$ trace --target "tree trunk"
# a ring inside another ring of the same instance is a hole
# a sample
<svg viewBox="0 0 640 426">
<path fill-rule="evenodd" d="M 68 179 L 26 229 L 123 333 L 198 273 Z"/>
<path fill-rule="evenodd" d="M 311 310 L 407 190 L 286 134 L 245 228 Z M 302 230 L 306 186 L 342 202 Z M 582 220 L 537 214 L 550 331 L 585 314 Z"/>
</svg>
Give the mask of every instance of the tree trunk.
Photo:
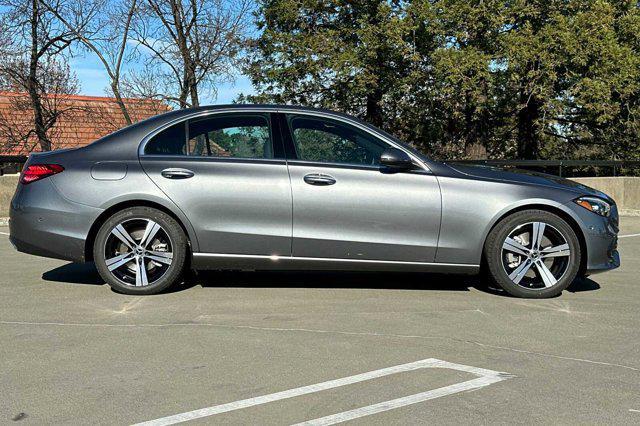
<svg viewBox="0 0 640 426">
<path fill-rule="evenodd" d="M 371 124 L 378 127 L 383 127 L 383 121 L 382 100 L 383 94 L 381 89 L 378 88 L 367 94 L 366 103 L 366 107 L 365 120 Z"/>
<path fill-rule="evenodd" d="M 128 112 L 127 107 L 124 102 L 118 87 L 118 81 L 111 81 L 111 89 L 117 104 L 120 109 L 123 116 L 127 125 L 132 124 L 132 120 Z"/>
<path fill-rule="evenodd" d="M 537 159 L 539 152 L 539 123 L 541 104 L 539 100 L 534 96 L 530 96 L 525 93 L 521 93 L 521 104 L 525 104 L 518 113 L 517 118 L 518 140 L 518 145 L 517 154 L 519 159 Z"/>
<path fill-rule="evenodd" d="M 30 18 L 31 32 L 31 45 L 29 67 L 29 73 L 26 84 L 30 100 L 34 114 L 34 130 L 42 151 L 50 151 L 52 147 L 51 141 L 48 137 L 44 119 L 41 96 L 38 87 L 37 75 L 39 58 L 38 55 L 38 34 L 39 12 L 39 0 L 32 0 L 32 13 Z"/>
<path fill-rule="evenodd" d="M 180 93 L 178 98 L 179 108 L 181 109 L 185 109 L 189 107 L 189 105 L 187 101 L 187 99 L 189 95 L 189 88 L 188 83 L 186 78 L 183 78 L 183 84 L 181 88 L 180 89 Z"/>
<path fill-rule="evenodd" d="M 195 64 L 189 64 L 188 69 L 189 77 L 188 77 L 190 97 L 191 99 L 191 107 L 199 107 L 199 97 L 196 78 L 195 75 Z"/>
<path fill-rule="evenodd" d="M 365 120 L 377 127 L 383 127 L 384 118 L 382 104 L 384 93 L 382 85 L 384 81 L 383 76 L 388 72 L 385 68 L 385 54 L 380 46 L 384 46 L 383 40 L 377 40 L 378 45 L 375 47 L 375 56 L 368 61 L 367 68 L 367 73 L 374 78 L 370 87 L 367 88 Z M 369 1 L 364 8 L 368 25 L 375 29 L 381 25 L 378 15 L 378 10 L 380 6 L 380 2 L 376 1 Z"/>
<path fill-rule="evenodd" d="M 189 95 L 190 89 L 188 75 L 186 65 L 183 70 L 182 83 L 180 87 L 180 91 L 178 99 L 180 109 L 185 109 L 189 107 L 187 100 Z"/>
<path fill-rule="evenodd" d="M 191 69 L 192 65 L 191 55 L 189 49 L 185 32 L 184 23 L 182 19 L 184 15 L 183 6 L 180 0 L 170 0 L 171 12 L 172 10 L 173 23 L 175 27 L 175 39 L 183 64 L 182 85 L 179 98 L 180 109 L 184 109 L 190 107 L 186 99 L 191 96 L 193 102 L 193 86 L 195 83 Z M 196 9 L 192 18 L 196 19 Z M 195 99 L 197 102 L 197 93 Z"/>
<path fill-rule="evenodd" d="M 464 107 L 463 111 L 464 115 L 464 132 L 463 137 L 465 154 L 468 158 L 471 147 L 477 143 L 478 138 L 477 125 L 474 114 L 475 112 L 475 106 L 470 92 L 466 91 L 464 99 L 465 99 Z"/>
</svg>

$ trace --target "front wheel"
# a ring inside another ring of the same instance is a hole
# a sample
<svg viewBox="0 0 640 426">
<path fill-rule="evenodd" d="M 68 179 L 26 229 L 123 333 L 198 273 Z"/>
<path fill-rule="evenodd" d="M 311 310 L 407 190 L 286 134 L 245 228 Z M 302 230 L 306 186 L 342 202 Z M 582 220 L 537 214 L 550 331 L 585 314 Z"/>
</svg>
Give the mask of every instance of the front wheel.
<svg viewBox="0 0 640 426">
<path fill-rule="evenodd" d="M 119 211 L 105 221 L 97 233 L 93 249 L 96 267 L 102 278 L 116 291 L 127 294 L 155 294 L 179 282 L 184 269 L 187 252 L 187 239 L 181 227 L 172 217 L 161 211 L 148 207 L 133 207 Z"/>
<path fill-rule="evenodd" d="M 513 296 L 527 298 L 544 298 L 556 296 L 569 286 L 579 272 L 581 255 L 579 242 L 575 232 L 565 220 L 555 214 L 541 210 L 527 210 L 510 215 L 497 224 L 490 233 L 484 248 L 486 262 L 492 279 L 501 287 Z"/>
</svg>

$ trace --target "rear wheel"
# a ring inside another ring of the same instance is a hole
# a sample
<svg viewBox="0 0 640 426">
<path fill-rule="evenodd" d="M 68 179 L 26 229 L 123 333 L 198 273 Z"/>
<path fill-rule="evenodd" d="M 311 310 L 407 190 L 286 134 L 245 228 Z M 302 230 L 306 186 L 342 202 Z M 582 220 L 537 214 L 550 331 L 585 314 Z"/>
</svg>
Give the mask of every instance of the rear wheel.
<svg viewBox="0 0 640 426">
<path fill-rule="evenodd" d="M 547 211 L 539 210 L 528 210 L 516 213 L 504 219 L 493 228 L 485 244 L 485 252 L 486 262 L 492 279 L 501 287 L 510 294 L 517 297 L 536 298 L 543 298 L 556 296 L 569 286 L 579 271 L 581 258 L 580 245 L 574 230 L 564 219 Z"/>
<path fill-rule="evenodd" d="M 102 278 L 116 291 L 127 294 L 152 294 L 157 293 L 179 282 L 182 276 L 187 252 L 187 240 L 182 228 L 172 217 L 161 211 L 147 207 L 131 207 L 118 212 L 105 221 L 98 232 L 93 247 L 95 265 Z"/>
</svg>

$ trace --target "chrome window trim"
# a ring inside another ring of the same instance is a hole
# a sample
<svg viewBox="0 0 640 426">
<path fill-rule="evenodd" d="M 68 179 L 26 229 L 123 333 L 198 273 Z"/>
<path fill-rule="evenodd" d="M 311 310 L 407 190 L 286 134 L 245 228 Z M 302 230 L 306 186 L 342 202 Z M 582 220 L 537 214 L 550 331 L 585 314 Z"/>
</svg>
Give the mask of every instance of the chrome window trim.
<svg viewBox="0 0 640 426">
<path fill-rule="evenodd" d="M 184 123 L 185 131 L 185 144 L 188 148 L 189 135 L 188 128 L 188 121 L 197 118 L 206 118 L 210 115 L 223 114 L 234 112 L 242 114 L 243 113 L 269 113 L 269 109 L 241 109 L 235 108 L 231 109 L 204 111 L 200 111 L 184 115 L 168 122 L 146 134 L 139 144 L 138 151 L 138 157 L 161 157 L 165 158 L 188 157 L 193 158 L 198 157 L 202 157 L 214 159 L 225 159 L 225 157 L 192 156 L 188 155 L 156 154 L 145 154 L 144 150 L 149 140 L 164 130 L 177 124 Z M 273 147 L 274 139 L 273 130 L 271 124 L 271 120 L 266 116 L 267 125 L 269 129 L 269 136 Z M 238 157 L 227 157 L 237 159 L 246 159 Z M 285 160 L 283 159 L 274 159 L 275 160 Z M 264 160 L 271 160 L 269 159 L 261 159 Z"/>
<path fill-rule="evenodd" d="M 192 156 L 183 154 L 178 155 L 147 154 L 143 157 L 147 159 L 158 160 L 176 159 L 181 161 L 198 162 L 229 163 L 246 163 L 272 165 L 286 165 L 286 159 L 260 158 L 227 157 Z"/>
<path fill-rule="evenodd" d="M 180 117 L 174 119 L 168 122 L 148 133 L 141 141 L 138 148 L 138 154 L 139 158 L 147 156 L 144 152 L 145 145 L 152 137 L 171 126 L 195 118 L 206 117 L 212 115 L 230 113 L 275 113 L 305 115 L 336 120 L 355 127 L 379 139 L 391 147 L 401 150 L 411 157 L 415 164 L 422 168 L 427 174 L 433 174 L 427 164 L 416 156 L 382 134 L 378 133 L 359 123 L 342 116 L 335 114 L 319 111 L 299 110 L 294 108 L 288 109 L 255 107 L 257 108 L 246 107 L 248 108 L 228 108 L 188 113 Z M 174 158 L 178 157 L 174 155 L 165 155 L 149 154 L 148 156 Z"/>
<path fill-rule="evenodd" d="M 380 173 L 382 166 L 364 165 L 365 164 L 360 165 L 347 163 L 337 163 L 323 162 L 295 159 L 297 160 L 287 160 L 287 164 L 291 167 L 327 168 L 344 169 L 368 171 L 374 171 Z M 433 174 L 421 168 L 420 168 L 409 170 L 404 170 L 400 172 L 395 172 L 393 173 L 430 175 Z"/>
</svg>

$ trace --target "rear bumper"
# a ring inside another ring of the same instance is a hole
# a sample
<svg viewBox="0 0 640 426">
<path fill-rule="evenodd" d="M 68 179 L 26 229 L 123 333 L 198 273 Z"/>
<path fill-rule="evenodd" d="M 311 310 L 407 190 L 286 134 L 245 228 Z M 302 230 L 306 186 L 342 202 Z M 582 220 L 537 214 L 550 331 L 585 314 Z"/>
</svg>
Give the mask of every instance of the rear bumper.
<svg viewBox="0 0 640 426">
<path fill-rule="evenodd" d="M 84 261 L 85 255 L 85 242 L 92 223 L 98 216 L 102 210 L 65 200 L 47 179 L 30 184 L 26 191 L 23 187 L 18 189 L 11 203 L 9 227 L 10 231 L 10 241 L 18 251 L 39 256 L 75 261 Z"/>
</svg>

